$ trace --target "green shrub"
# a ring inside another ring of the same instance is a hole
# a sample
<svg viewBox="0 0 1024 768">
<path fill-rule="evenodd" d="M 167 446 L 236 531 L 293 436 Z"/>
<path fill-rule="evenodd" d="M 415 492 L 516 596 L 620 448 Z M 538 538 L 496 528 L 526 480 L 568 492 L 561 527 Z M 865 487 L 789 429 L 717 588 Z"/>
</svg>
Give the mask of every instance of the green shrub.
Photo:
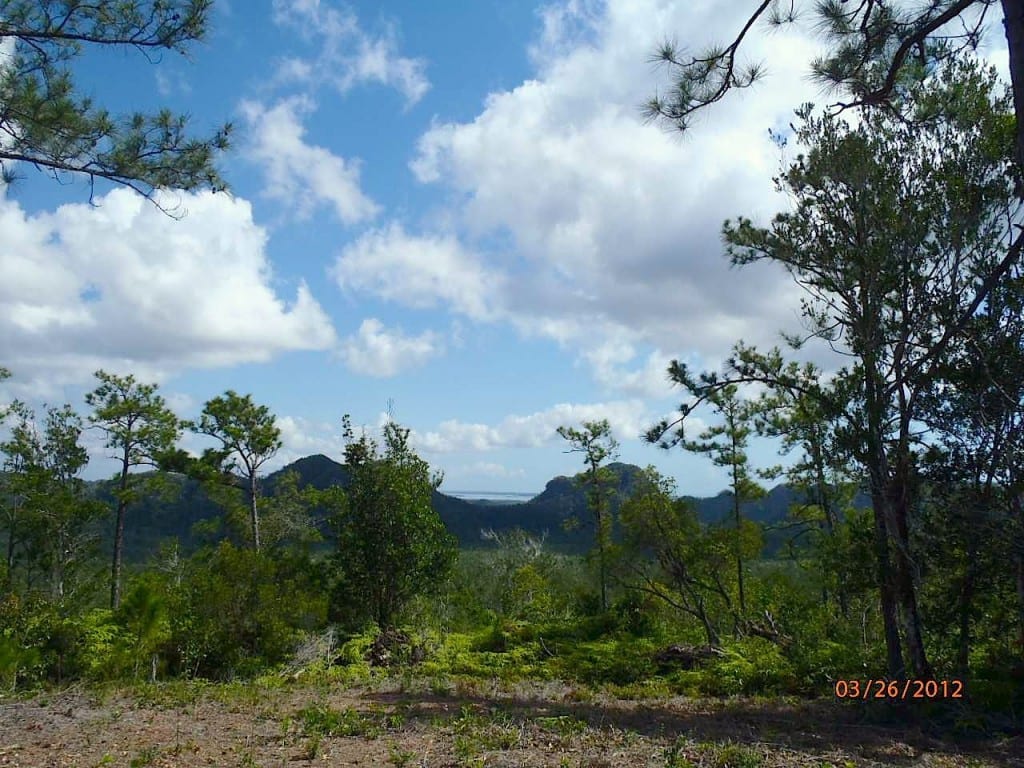
<svg viewBox="0 0 1024 768">
<path fill-rule="evenodd" d="M 792 664 L 783 655 L 779 646 L 763 638 L 755 637 L 744 639 L 725 649 L 725 656 L 711 665 L 702 679 L 707 692 L 716 695 L 729 695 L 741 693 L 777 693 L 795 689 L 798 681 Z"/>
<path fill-rule="evenodd" d="M 78 650 L 81 661 L 78 666 L 82 674 L 92 680 L 112 680 L 125 676 L 131 669 L 131 639 L 109 609 L 93 609 L 79 618 L 80 637 Z"/>
<path fill-rule="evenodd" d="M 16 689 L 20 684 L 30 682 L 38 679 L 42 665 L 42 659 L 39 649 L 30 647 L 23 647 L 15 638 L 0 635 L 0 688 Z"/>
<path fill-rule="evenodd" d="M 55 658 L 48 648 L 49 640 L 60 620 L 55 607 L 52 603 L 35 596 L 21 598 L 12 592 L 0 600 L 0 683 L 16 688 L 34 686 L 53 676 Z"/>
<path fill-rule="evenodd" d="M 551 663 L 558 677 L 594 684 L 609 683 L 620 685 L 629 684 L 655 676 L 657 670 L 653 659 L 656 648 L 655 644 L 649 640 L 630 638 L 609 638 L 603 640 L 576 644 L 562 651 Z"/>
<path fill-rule="evenodd" d="M 165 650 L 172 662 L 172 672 L 216 678 L 249 677 L 288 658 L 305 632 L 323 627 L 326 623 L 326 599 L 319 573 L 306 560 L 236 548 L 229 542 L 223 542 L 214 550 L 201 553 L 191 561 L 186 579 L 170 593 L 168 613 L 170 624 Z"/>
</svg>

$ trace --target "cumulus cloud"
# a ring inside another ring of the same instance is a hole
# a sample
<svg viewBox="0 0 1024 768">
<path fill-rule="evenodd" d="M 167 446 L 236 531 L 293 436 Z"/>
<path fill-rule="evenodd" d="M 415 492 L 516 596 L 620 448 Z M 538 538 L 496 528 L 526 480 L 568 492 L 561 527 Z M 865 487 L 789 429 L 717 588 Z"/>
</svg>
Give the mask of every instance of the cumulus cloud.
<svg viewBox="0 0 1024 768">
<path fill-rule="evenodd" d="M 658 350 L 651 351 L 637 368 L 633 364 L 638 356 L 636 349 L 629 343 L 611 338 L 603 343 L 590 347 L 584 351 L 583 357 L 590 366 L 595 380 L 607 390 L 640 397 L 662 398 L 673 394 L 673 385 L 668 381 L 667 370 L 673 357 Z"/>
<path fill-rule="evenodd" d="M 263 167 L 265 176 L 264 195 L 292 208 L 302 218 L 308 217 L 320 204 L 332 207 L 340 220 L 346 224 L 355 224 L 372 218 L 379 212 L 379 206 L 362 192 L 360 185 L 359 163 L 337 156 L 327 149 L 307 142 L 302 119 L 314 109 L 314 102 L 309 97 L 299 96 L 284 100 L 269 108 L 255 101 L 242 101 L 240 108 L 250 128 L 248 154 Z"/>
<path fill-rule="evenodd" d="M 281 432 L 282 447 L 267 466 L 268 471 L 274 471 L 304 457 L 321 454 L 340 462 L 344 449 L 344 442 L 341 432 L 340 420 L 336 423 L 291 416 L 278 416 L 274 422 Z"/>
<path fill-rule="evenodd" d="M 377 37 L 362 30 L 355 12 L 315 0 L 273 0 L 274 21 L 281 26 L 297 30 L 310 42 L 318 45 L 318 51 L 309 58 L 285 57 L 279 61 L 276 79 L 278 83 L 328 83 L 343 94 L 358 85 L 372 83 L 395 88 L 405 97 L 408 107 L 420 100 L 431 87 L 425 74 L 426 62 L 421 59 L 402 56 L 398 51 L 398 36 L 394 25 L 388 26 Z"/>
<path fill-rule="evenodd" d="M 444 346 L 441 338 L 436 332 L 426 331 L 416 336 L 405 335 L 400 329 L 387 329 L 377 318 L 368 318 L 362 322 L 357 333 L 342 341 L 340 352 L 348 367 L 355 372 L 371 376 L 384 378 L 393 376 L 405 370 L 418 367 L 442 353 Z"/>
<path fill-rule="evenodd" d="M 409 307 L 428 308 L 443 304 L 460 313 L 476 319 L 486 319 L 495 313 L 495 299 L 504 279 L 498 271 L 484 268 L 476 254 L 463 246 L 455 236 L 448 234 L 415 235 L 407 233 L 400 224 L 392 223 L 386 227 L 367 232 L 342 250 L 332 267 L 331 274 L 342 289 L 371 293 Z"/>
<path fill-rule="evenodd" d="M 448 453 L 462 451 L 490 451 L 507 448 L 535 448 L 560 440 L 555 430 L 562 425 L 574 426 L 584 421 L 607 419 L 615 436 L 622 441 L 635 438 L 648 428 L 652 420 L 641 400 L 623 400 L 590 404 L 558 404 L 545 410 L 526 415 L 511 415 L 494 425 L 447 420 L 440 423 L 436 430 L 414 433 L 416 448 L 433 453 Z"/>
<path fill-rule="evenodd" d="M 741 214 L 764 220 L 782 203 L 770 182 L 780 159 L 766 129 L 787 124 L 799 102 L 820 95 L 806 78 L 807 64 L 818 44 L 797 30 L 750 36 L 747 54 L 768 59 L 768 77 L 754 89 L 733 95 L 705 113 L 685 138 L 643 122 L 638 106 L 659 84 L 647 61 L 652 49 L 668 32 L 677 31 L 691 47 L 733 34 L 745 20 L 745 7 L 649 0 L 602 3 L 568 0 L 549 5 L 542 13 L 543 30 L 530 49 L 537 75 L 512 89 L 490 93 L 480 114 L 467 122 L 437 120 L 420 138 L 409 168 L 421 183 L 443 186 L 453 201 L 446 220 L 454 222 L 462 248 L 477 253 L 474 280 L 491 283 L 490 305 L 522 331 L 577 346 L 603 383 L 618 379 L 628 391 L 650 394 L 659 389 L 666 358 L 696 352 L 705 360 L 721 360 L 738 338 L 761 344 L 776 342 L 778 330 L 794 328 L 798 293 L 782 270 L 766 264 L 730 270 L 719 235 L 723 219 Z M 655 350 L 641 368 L 622 375 L 601 358 L 608 342 Z M 385 284 L 363 281 L 358 287 L 395 301 L 417 301 Z M 485 245 L 496 241 L 507 244 L 499 254 Z M 456 297 L 433 293 L 456 308 Z"/>
<path fill-rule="evenodd" d="M 179 220 L 170 218 L 145 199 L 121 188 L 96 199 L 97 206 L 70 204 L 51 212 L 28 214 L 16 202 L 0 193 L 0 268 L 5 278 L 0 284 L 0 357 L 21 382 L 47 380 L 53 385 L 82 381 L 98 368 L 135 371 L 140 376 L 157 378 L 192 367 L 213 367 L 266 361 L 287 350 L 329 349 L 337 343 L 332 323 L 304 283 L 299 283 L 290 301 L 280 297 L 273 286 L 274 277 L 265 250 L 266 232 L 254 222 L 248 201 L 208 192 L 162 196 L 161 202 L 186 214 Z"/>
</svg>

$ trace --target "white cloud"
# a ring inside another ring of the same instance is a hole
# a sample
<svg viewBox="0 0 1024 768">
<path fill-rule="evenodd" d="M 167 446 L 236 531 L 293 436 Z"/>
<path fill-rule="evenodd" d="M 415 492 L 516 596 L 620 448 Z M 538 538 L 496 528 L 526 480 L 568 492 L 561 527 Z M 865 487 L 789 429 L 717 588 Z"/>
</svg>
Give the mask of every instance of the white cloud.
<svg viewBox="0 0 1024 768">
<path fill-rule="evenodd" d="M 498 272 L 484 269 L 476 255 L 461 245 L 455 236 L 443 234 L 418 236 L 408 234 L 400 224 L 392 223 L 388 227 L 367 232 L 341 252 L 331 270 L 332 275 L 342 289 L 373 293 L 385 299 L 416 308 L 434 307 L 443 302 L 455 311 L 476 319 L 486 319 L 494 314 L 494 298 L 504 280 Z"/>
<path fill-rule="evenodd" d="M 460 451 L 490 451 L 508 448 L 535 448 L 558 441 L 557 428 L 562 425 L 575 426 L 584 421 L 607 419 L 616 438 L 620 440 L 635 439 L 650 426 L 652 419 L 641 400 L 622 400 L 592 404 L 559 404 L 545 410 L 526 415 L 509 415 L 496 425 L 463 422 L 456 420 L 443 421 L 434 431 L 415 432 L 414 437 L 417 448 L 429 453 L 448 453 Z"/>
<path fill-rule="evenodd" d="M 443 352 L 443 342 L 438 334 L 429 330 L 417 336 L 407 336 L 399 329 L 387 329 L 377 318 L 368 318 L 362 322 L 357 333 L 343 340 L 340 351 L 348 367 L 355 372 L 376 377 L 391 377 L 402 371 L 421 366 L 427 361 Z"/>
<path fill-rule="evenodd" d="M 321 454 L 340 462 L 344 449 L 344 441 L 341 434 L 341 422 L 333 423 L 291 416 L 278 416 L 274 422 L 281 432 L 282 448 L 267 465 L 267 471 L 275 471 L 301 458 Z"/>
<path fill-rule="evenodd" d="M 521 330 L 576 346 L 595 363 L 596 378 L 607 383 L 621 372 L 600 362 L 602 344 L 612 343 L 656 350 L 641 370 L 630 372 L 622 382 L 627 390 L 651 395 L 660 388 L 658 369 L 669 356 L 697 352 L 709 359 L 722 359 L 738 338 L 761 344 L 776 342 L 778 330 L 794 328 L 797 290 L 782 271 L 768 264 L 730 270 L 719 238 L 722 220 L 741 214 L 765 221 L 781 202 L 770 181 L 779 161 L 777 150 L 767 139 L 767 128 L 788 123 L 797 104 L 818 94 L 805 75 L 817 43 L 794 29 L 751 36 L 747 50 L 751 59 L 768 58 L 769 74 L 755 89 L 734 94 L 705 113 L 685 138 L 642 122 L 639 107 L 659 83 L 647 60 L 665 34 L 677 31 L 694 47 L 736 33 L 748 9 L 734 5 L 643 0 L 600 3 L 569 0 L 549 5 L 542 13 L 543 32 L 529 51 L 538 73 L 512 90 L 490 93 L 482 111 L 468 123 L 436 121 L 420 140 L 410 168 L 420 182 L 442 185 L 454 194 L 449 216 L 463 244 L 478 254 L 477 280 L 496 275 L 491 304 Z M 366 281 L 362 287 L 396 301 L 403 297 Z M 499 254 L 478 245 L 496 240 L 510 244 Z"/>
<path fill-rule="evenodd" d="M 671 395 L 675 389 L 668 379 L 667 372 L 672 357 L 658 350 L 651 351 L 639 367 L 629 368 L 638 355 L 632 345 L 623 341 L 610 338 L 603 343 L 587 348 L 582 357 L 589 363 L 595 380 L 608 390 L 627 395 L 654 398 L 663 398 Z"/>
<path fill-rule="evenodd" d="M 511 469 L 502 464 L 494 462 L 479 461 L 458 466 L 451 474 L 455 477 L 467 477 L 472 478 L 481 477 L 505 479 L 525 477 L 525 471 L 521 469 Z"/>
<path fill-rule="evenodd" d="M 292 208 L 304 219 L 320 204 L 331 205 L 341 222 L 355 224 L 372 218 L 379 212 L 379 206 L 361 191 L 359 163 L 338 156 L 323 147 L 307 143 L 302 118 L 314 109 L 313 100 L 302 96 L 286 99 L 269 108 L 255 101 L 242 101 L 240 108 L 250 127 L 248 150 L 251 157 L 262 165 L 265 173 L 264 194 Z"/>
<path fill-rule="evenodd" d="M 411 106 L 421 99 L 431 87 L 424 71 L 427 64 L 421 59 L 399 55 L 397 33 L 393 26 L 386 27 L 381 35 L 374 36 L 364 31 L 352 11 L 311 0 L 273 0 L 274 19 L 277 24 L 297 30 L 307 39 L 319 45 L 319 52 L 309 60 L 287 57 L 278 62 L 277 82 L 327 82 L 342 94 L 363 83 L 374 83 L 395 88 L 405 96 L 407 106 Z"/>
<path fill-rule="evenodd" d="M 175 70 L 170 70 L 166 68 L 159 68 L 155 70 L 155 78 L 157 89 L 161 96 L 167 97 L 178 93 L 183 94 L 190 94 L 192 90 L 191 85 L 183 72 Z"/>
<path fill-rule="evenodd" d="M 249 202 L 218 193 L 163 195 L 160 202 L 185 214 L 180 220 L 172 219 L 132 191 L 118 189 L 98 198 L 95 207 L 85 204 L 65 205 L 51 213 L 27 214 L 18 203 L 0 193 L 0 272 L 6 276 L 0 284 L 0 358 L 15 374 L 18 382 L 30 389 L 44 380 L 55 386 L 86 380 L 95 369 L 131 370 L 143 378 L 158 378 L 187 368 L 226 366 L 247 362 L 264 362 L 287 350 L 329 349 L 337 343 L 332 323 L 303 282 L 298 285 L 290 303 L 279 297 L 272 284 L 274 277 L 265 252 L 266 232 L 254 223 Z"/>
<path fill-rule="evenodd" d="M 503 464 L 498 464 L 494 462 L 475 462 L 475 463 L 462 467 L 460 474 L 471 475 L 482 475 L 485 477 L 525 477 L 526 473 L 520 469 L 510 469 Z"/>
</svg>

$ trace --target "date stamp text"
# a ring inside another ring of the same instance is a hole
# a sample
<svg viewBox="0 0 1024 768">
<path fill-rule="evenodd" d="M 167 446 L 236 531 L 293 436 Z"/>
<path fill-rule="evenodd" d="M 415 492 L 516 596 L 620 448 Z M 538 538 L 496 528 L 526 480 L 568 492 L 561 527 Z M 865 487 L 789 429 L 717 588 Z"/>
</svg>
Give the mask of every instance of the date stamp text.
<svg viewBox="0 0 1024 768">
<path fill-rule="evenodd" d="M 859 699 L 863 700 L 878 699 L 901 700 L 924 699 L 959 699 L 964 697 L 965 686 L 961 679 L 939 680 L 907 679 L 901 680 L 867 679 L 838 679 L 834 685 L 834 695 L 840 699 Z"/>
</svg>

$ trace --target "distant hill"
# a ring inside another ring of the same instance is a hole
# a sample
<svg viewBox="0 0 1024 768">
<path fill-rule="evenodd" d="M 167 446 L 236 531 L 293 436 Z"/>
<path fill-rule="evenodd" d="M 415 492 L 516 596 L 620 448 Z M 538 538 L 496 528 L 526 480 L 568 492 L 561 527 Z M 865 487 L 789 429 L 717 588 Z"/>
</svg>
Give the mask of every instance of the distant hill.
<svg viewBox="0 0 1024 768">
<path fill-rule="evenodd" d="M 540 494 L 526 501 L 507 502 L 493 499 L 482 503 L 456 498 L 437 491 L 433 495 L 433 505 L 444 523 L 457 538 L 461 546 L 483 546 L 481 531 L 486 529 L 505 530 L 518 527 L 535 534 L 546 534 L 549 545 L 561 551 L 582 552 L 590 548 L 593 536 L 583 488 L 571 477 L 559 476 L 550 480 Z M 167 473 L 165 479 L 169 490 L 165 495 L 143 498 L 131 511 L 126 533 L 126 555 L 132 559 L 141 559 L 153 552 L 160 541 L 176 536 L 187 551 L 201 543 L 195 536 L 195 523 L 219 517 L 221 511 L 195 481 L 183 476 Z M 302 458 L 263 479 L 264 494 L 272 496 L 283 474 L 290 471 L 298 474 L 300 486 L 312 486 L 319 489 L 348 483 L 348 472 L 343 465 L 322 454 Z M 744 515 L 767 525 L 784 519 L 797 494 L 789 488 L 781 485 L 772 489 L 762 500 L 745 505 Z M 724 492 L 711 498 L 687 497 L 697 508 L 700 519 L 706 523 L 721 522 L 731 515 L 731 494 Z M 612 499 L 614 507 L 631 494 L 642 469 L 632 464 L 614 463 L 608 466 L 618 480 Z M 113 498 L 111 480 L 91 483 L 95 495 L 108 501 Z M 575 517 L 582 524 L 571 530 L 566 530 L 566 521 Z M 779 544 L 776 536 L 769 544 L 773 550 Z"/>
</svg>

